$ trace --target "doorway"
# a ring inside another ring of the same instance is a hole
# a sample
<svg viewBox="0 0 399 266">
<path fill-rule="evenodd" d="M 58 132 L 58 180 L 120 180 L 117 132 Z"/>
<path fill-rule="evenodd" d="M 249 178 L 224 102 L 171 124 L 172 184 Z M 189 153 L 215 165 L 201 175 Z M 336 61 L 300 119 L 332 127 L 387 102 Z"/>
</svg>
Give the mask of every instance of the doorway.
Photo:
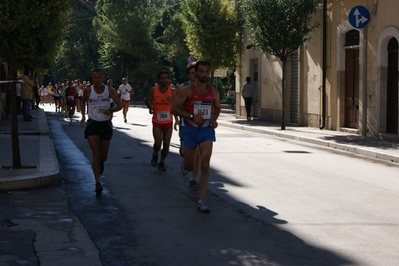
<svg viewBox="0 0 399 266">
<path fill-rule="evenodd" d="M 344 122 L 345 127 L 358 129 L 359 119 L 359 49 L 347 49 L 345 57 L 345 124 Z"/>
<path fill-rule="evenodd" d="M 398 133 L 398 42 L 396 38 L 392 38 L 388 44 L 388 60 L 387 83 L 387 101 L 386 105 L 387 109 L 386 119 L 387 123 L 386 132 L 396 134 Z"/>
</svg>

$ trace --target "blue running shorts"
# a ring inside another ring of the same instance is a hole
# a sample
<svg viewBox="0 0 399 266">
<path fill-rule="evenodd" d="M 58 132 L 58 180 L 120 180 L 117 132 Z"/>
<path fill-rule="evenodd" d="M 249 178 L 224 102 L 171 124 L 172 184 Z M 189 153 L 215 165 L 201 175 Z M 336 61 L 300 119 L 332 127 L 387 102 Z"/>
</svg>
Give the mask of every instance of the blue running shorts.
<svg viewBox="0 0 399 266">
<path fill-rule="evenodd" d="M 182 127 L 181 128 L 181 137 L 183 142 L 186 147 L 190 149 L 194 149 L 198 144 L 204 142 L 211 141 L 215 142 L 216 141 L 215 132 L 214 128 L 210 126 L 204 127 L 198 127 L 184 126 Z"/>
</svg>

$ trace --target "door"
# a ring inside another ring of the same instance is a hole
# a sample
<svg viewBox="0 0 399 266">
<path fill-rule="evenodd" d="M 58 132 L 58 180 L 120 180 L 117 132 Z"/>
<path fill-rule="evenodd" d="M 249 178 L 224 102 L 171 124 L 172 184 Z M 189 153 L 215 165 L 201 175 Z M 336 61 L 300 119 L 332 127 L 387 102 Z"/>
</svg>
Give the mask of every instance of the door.
<svg viewBox="0 0 399 266">
<path fill-rule="evenodd" d="M 346 49 L 345 74 L 345 127 L 352 128 L 358 128 L 359 118 L 359 49 Z"/>
<path fill-rule="evenodd" d="M 388 62 L 387 85 L 387 113 L 386 117 L 387 121 L 387 125 L 386 132 L 391 133 L 398 134 L 398 44 L 397 39 L 393 38 L 389 41 L 388 48 Z"/>
</svg>

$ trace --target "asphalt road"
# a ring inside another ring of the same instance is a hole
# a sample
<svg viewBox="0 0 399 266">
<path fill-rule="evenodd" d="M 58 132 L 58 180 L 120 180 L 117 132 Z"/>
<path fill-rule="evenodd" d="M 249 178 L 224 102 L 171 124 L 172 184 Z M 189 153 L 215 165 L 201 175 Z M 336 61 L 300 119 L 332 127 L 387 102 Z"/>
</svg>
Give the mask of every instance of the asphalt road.
<svg viewBox="0 0 399 266">
<path fill-rule="evenodd" d="M 207 203 L 212 212 L 208 214 L 197 213 L 195 204 L 199 193 L 187 190 L 188 176 L 181 175 L 179 167 L 182 159 L 178 153 L 179 141 L 176 131 L 173 136 L 171 152 L 166 161 L 167 172 L 161 172 L 150 166 L 152 139 L 151 118 L 146 109 L 141 107 L 131 107 L 128 116 L 128 123 L 123 123 L 122 114 L 116 113 L 114 119 L 114 135 L 102 179 L 105 190 L 101 198 L 96 198 L 90 164 L 91 153 L 78 121 L 79 115 L 71 125 L 58 114 L 46 114 L 59 159 L 62 184 L 68 198 L 70 210 L 80 219 L 99 251 L 103 265 L 396 265 L 399 260 L 397 249 L 399 245 L 399 200 L 397 196 L 399 191 L 398 167 L 321 149 L 317 147 L 284 140 L 265 135 L 221 127 L 217 128 L 217 137 L 211 161 L 211 179 L 208 192 Z"/>
</svg>

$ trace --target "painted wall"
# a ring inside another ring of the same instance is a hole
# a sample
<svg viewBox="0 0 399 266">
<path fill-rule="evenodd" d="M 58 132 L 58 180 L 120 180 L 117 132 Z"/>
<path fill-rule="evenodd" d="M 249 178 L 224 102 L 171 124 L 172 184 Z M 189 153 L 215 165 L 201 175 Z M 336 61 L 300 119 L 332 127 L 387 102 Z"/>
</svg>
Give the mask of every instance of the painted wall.
<svg viewBox="0 0 399 266">
<path fill-rule="evenodd" d="M 370 136 L 379 137 L 386 129 L 387 74 L 388 56 L 387 46 L 390 39 L 395 38 L 399 41 L 399 21 L 396 16 L 399 9 L 399 1 L 381 0 L 328 0 L 327 31 L 327 76 L 326 85 L 327 129 L 338 130 L 350 130 L 345 128 L 345 54 L 347 49 L 359 49 L 359 121 L 358 128 L 351 131 Z M 318 127 L 320 123 L 321 107 L 322 61 L 322 26 L 311 34 L 312 39 L 299 48 L 299 125 Z M 250 69 L 251 59 L 259 59 L 260 103 L 260 118 L 273 121 L 281 121 L 281 81 L 282 73 L 281 64 L 278 59 L 254 49 L 245 49 L 239 59 L 240 63 L 237 73 L 237 85 L 236 92 L 240 91 L 246 76 L 251 76 Z M 371 17 L 368 26 L 364 29 L 359 30 L 359 45 L 345 47 L 345 34 L 353 29 L 348 20 L 348 13 L 356 5 L 363 5 L 370 11 Z M 290 79 L 290 60 L 288 60 L 287 77 L 286 122 L 289 121 Z M 243 100 L 236 116 L 245 115 Z M 322 11 L 315 15 L 314 20 L 322 22 Z M 250 43 L 247 32 L 243 39 L 246 46 Z M 365 120 L 363 115 L 366 107 L 366 113 Z M 366 77 L 362 72 L 366 68 Z M 363 46 L 366 40 L 367 46 Z M 367 80 L 364 84 L 364 76 Z"/>
</svg>

